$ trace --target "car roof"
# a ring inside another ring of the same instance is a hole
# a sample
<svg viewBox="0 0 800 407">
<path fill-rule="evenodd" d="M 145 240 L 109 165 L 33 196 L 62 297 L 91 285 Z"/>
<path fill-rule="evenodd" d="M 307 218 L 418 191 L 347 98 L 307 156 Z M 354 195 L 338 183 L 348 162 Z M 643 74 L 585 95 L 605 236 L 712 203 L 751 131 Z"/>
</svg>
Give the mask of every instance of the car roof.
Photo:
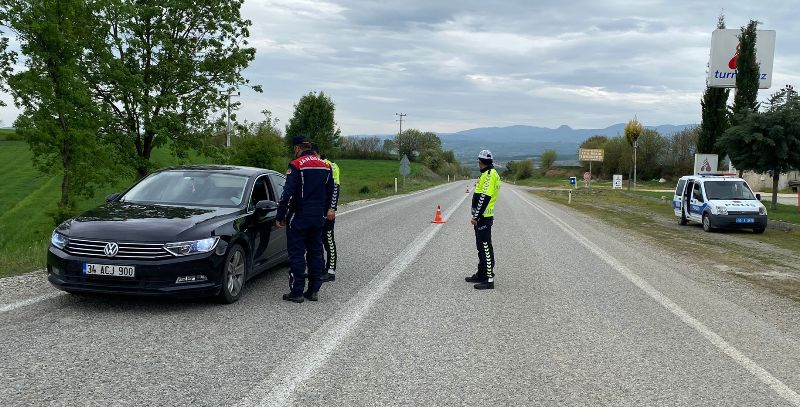
<svg viewBox="0 0 800 407">
<path fill-rule="evenodd" d="M 276 171 L 261 168 L 241 166 L 223 165 L 184 165 L 182 166 L 174 166 L 161 169 L 157 172 L 172 171 L 198 171 L 224 173 L 228 173 L 237 175 L 250 176 L 265 174 L 272 174 L 283 175 Z"/>
<path fill-rule="evenodd" d="M 680 177 L 680 180 L 689 180 L 710 181 L 744 181 L 743 179 L 736 176 L 728 175 L 691 175 L 687 176 Z"/>
</svg>

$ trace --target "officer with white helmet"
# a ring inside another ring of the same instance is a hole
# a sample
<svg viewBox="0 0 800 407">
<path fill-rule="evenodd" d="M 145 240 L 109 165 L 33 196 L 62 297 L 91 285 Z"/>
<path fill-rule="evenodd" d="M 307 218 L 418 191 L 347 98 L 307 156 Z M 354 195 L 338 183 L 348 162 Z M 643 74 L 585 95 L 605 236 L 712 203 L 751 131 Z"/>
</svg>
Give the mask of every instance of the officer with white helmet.
<svg viewBox="0 0 800 407">
<path fill-rule="evenodd" d="M 491 237 L 491 230 L 494 218 L 494 209 L 499 193 L 501 181 L 499 174 L 493 165 L 493 156 L 489 150 L 482 150 L 478 156 L 479 166 L 481 173 L 480 177 L 475 187 L 472 202 L 472 217 L 470 221 L 474 227 L 479 260 L 477 273 L 465 278 L 466 282 L 475 283 L 474 288 L 481 290 L 494 288 L 494 275 L 495 261 Z"/>
</svg>

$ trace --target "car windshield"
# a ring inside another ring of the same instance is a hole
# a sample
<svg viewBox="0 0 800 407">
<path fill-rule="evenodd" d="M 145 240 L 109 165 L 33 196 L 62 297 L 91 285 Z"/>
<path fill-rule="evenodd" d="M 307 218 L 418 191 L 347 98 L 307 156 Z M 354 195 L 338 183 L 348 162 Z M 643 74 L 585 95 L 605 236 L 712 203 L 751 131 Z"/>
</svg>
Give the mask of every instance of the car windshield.
<svg viewBox="0 0 800 407">
<path fill-rule="evenodd" d="M 239 206 L 242 202 L 248 177 L 244 176 L 202 171 L 179 171 L 175 170 L 159 172 L 148 177 L 136 185 L 119 200 L 123 202 L 195 206 L 232 207 Z"/>
<path fill-rule="evenodd" d="M 706 181 L 704 184 L 707 197 L 711 200 L 754 200 L 756 199 L 747 185 L 742 181 Z"/>
</svg>

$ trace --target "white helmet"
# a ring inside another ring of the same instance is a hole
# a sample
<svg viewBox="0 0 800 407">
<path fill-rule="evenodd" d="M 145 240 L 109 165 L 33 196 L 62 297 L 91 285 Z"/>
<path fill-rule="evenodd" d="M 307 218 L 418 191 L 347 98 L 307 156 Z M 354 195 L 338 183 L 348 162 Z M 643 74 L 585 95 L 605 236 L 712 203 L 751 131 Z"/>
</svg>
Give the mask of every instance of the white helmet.
<svg viewBox="0 0 800 407">
<path fill-rule="evenodd" d="M 487 150 L 483 150 L 479 153 L 478 158 L 481 159 L 492 160 L 493 158 L 491 151 Z"/>
</svg>

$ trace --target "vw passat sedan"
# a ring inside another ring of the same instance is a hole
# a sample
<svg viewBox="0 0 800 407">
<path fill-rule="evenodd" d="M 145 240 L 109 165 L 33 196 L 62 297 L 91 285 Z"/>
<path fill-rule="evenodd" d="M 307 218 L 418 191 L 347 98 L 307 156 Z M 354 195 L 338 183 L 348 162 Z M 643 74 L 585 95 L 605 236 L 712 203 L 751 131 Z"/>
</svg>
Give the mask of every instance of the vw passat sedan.
<svg viewBox="0 0 800 407">
<path fill-rule="evenodd" d="M 48 279 L 53 285 L 67 292 L 84 292 L 163 295 L 217 296 L 222 302 L 231 303 L 239 299 L 246 281 L 253 276 L 287 260 L 286 237 L 275 226 L 276 203 L 282 193 L 285 177 L 277 172 L 255 168 L 220 166 L 192 166 L 163 169 L 141 180 L 126 192 L 109 196 L 105 204 L 63 223 L 53 232 L 48 255 Z"/>
</svg>

